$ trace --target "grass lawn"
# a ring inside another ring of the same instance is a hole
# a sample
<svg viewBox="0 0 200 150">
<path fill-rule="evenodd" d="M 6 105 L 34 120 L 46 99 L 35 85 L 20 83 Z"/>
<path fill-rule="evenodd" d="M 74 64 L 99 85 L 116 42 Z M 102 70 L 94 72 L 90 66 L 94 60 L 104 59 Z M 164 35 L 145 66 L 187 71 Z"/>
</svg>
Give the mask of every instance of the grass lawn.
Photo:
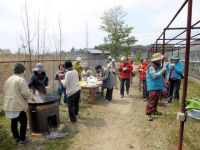
<svg viewBox="0 0 200 150">
<path fill-rule="evenodd" d="M 143 142 L 147 145 L 149 150 L 155 150 L 159 148 L 158 144 L 159 145 L 164 145 L 170 150 L 172 150 L 177 143 L 179 127 L 179 122 L 176 121 L 176 115 L 180 108 L 180 103 L 174 102 L 166 107 L 160 107 L 161 111 L 165 113 L 163 116 L 151 123 L 146 121 L 140 127 L 145 131 L 141 131 L 144 140 Z M 63 132 L 68 134 L 63 139 L 51 140 L 47 140 L 37 141 L 30 145 L 23 148 L 24 149 L 32 149 L 53 150 L 66 149 L 73 143 L 73 139 L 77 133 L 81 132 L 79 128 L 75 125 L 68 123 L 67 124 L 68 114 L 66 106 L 60 106 L 60 121 L 64 124 L 64 128 Z M 184 150 L 200 150 L 200 125 L 196 123 L 189 123 L 185 122 L 184 139 Z M 4 116 L 1 112 L 0 117 L 0 150 L 17 149 L 19 147 L 11 143 L 12 137 L 10 129 L 10 121 L 4 117 Z M 192 81 L 189 81 L 188 88 L 188 98 L 192 97 L 196 97 L 200 98 L 200 85 Z M 88 114 L 87 110 L 94 106 L 85 103 L 81 103 L 80 110 L 80 119 L 85 123 L 87 120 L 89 114 Z M 88 91 L 83 90 L 81 94 L 83 101 L 87 101 L 88 97 Z M 91 127 L 87 124 L 87 131 L 90 132 Z M 160 129 L 155 132 L 150 129 L 155 129 L 153 128 Z M 100 116 L 93 116 L 93 118 L 97 118 Z M 182 97 L 182 88 L 180 94 Z M 29 130 L 28 135 L 29 137 Z M 96 114 L 91 114 L 94 115 Z"/>
</svg>

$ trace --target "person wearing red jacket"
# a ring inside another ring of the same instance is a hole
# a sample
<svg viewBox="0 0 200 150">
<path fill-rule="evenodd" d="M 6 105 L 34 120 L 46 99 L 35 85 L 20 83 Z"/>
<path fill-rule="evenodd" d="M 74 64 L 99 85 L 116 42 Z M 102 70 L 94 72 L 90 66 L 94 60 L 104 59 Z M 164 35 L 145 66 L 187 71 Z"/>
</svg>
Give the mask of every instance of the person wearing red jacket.
<svg viewBox="0 0 200 150">
<path fill-rule="evenodd" d="M 125 56 L 121 57 L 121 63 L 120 63 L 118 68 L 119 72 L 120 82 L 120 94 L 122 99 L 124 96 L 124 86 L 126 86 L 126 91 L 128 96 L 129 96 L 129 92 L 130 84 L 131 73 L 133 69 L 133 68 L 130 62 L 128 62 L 126 58 L 124 57 Z"/>
<path fill-rule="evenodd" d="M 149 63 L 149 61 L 141 61 L 141 62 L 140 66 L 139 64 L 137 68 L 140 73 L 140 78 L 142 82 L 143 88 L 143 98 L 145 102 L 148 96 L 148 94 L 146 82 L 146 71 L 148 67 Z"/>
</svg>

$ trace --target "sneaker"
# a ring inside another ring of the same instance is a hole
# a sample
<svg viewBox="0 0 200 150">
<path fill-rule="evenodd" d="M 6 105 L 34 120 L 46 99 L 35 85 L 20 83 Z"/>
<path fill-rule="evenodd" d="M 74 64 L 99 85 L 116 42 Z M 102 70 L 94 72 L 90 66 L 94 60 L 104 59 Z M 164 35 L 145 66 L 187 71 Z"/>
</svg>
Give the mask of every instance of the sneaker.
<svg viewBox="0 0 200 150">
<path fill-rule="evenodd" d="M 160 112 L 156 110 L 157 111 L 155 111 L 151 114 L 156 115 L 162 115 L 162 112 Z"/>
<path fill-rule="evenodd" d="M 109 103 L 109 101 L 107 100 L 105 100 L 105 103 Z"/>
<path fill-rule="evenodd" d="M 77 122 L 77 119 L 73 121 L 70 120 L 70 118 L 66 121 L 74 123 Z"/>
<path fill-rule="evenodd" d="M 167 100 L 168 103 L 171 103 L 173 101 L 171 100 Z"/>
<path fill-rule="evenodd" d="M 124 95 L 121 95 L 121 98 L 124 98 Z"/>
<path fill-rule="evenodd" d="M 25 145 L 29 143 L 27 140 L 21 141 L 23 140 L 18 140 L 20 141 L 16 144 L 21 145 Z"/>
<path fill-rule="evenodd" d="M 17 143 L 21 140 L 17 139 L 14 139 L 13 142 L 13 144 L 19 144 Z"/>
<path fill-rule="evenodd" d="M 151 115 L 147 115 L 148 117 L 148 121 L 153 121 L 153 119 Z"/>
<path fill-rule="evenodd" d="M 143 98 L 143 102 L 147 102 L 147 99 L 145 98 Z"/>
</svg>

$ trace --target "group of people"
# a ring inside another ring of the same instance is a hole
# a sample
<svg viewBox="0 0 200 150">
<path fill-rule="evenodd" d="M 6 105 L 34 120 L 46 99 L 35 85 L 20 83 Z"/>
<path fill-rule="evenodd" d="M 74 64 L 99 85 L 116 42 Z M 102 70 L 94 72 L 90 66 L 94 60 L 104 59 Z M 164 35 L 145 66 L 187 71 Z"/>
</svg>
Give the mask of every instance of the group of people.
<svg viewBox="0 0 200 150">
<path fill-rule="evenodd" d="M 46 86 L 48 86 L 48 79 L 46 70 L 43 65 L 44 64 L 39 63 L 33 68 L 28 84 L 24 77 L 26 68 L 23 64 L 17 62 L 14 66 L 13 75 L 8 78 L 5 82 L 4 87 L 4 95 L 5 97 L 3 103 L 3 109 L 5 112 L 5 117 L 11 119 L 11 129 L 14 140 L 14 143 L 22 145 L 27 143 L 26 139 L 27 121 L 27 116 L 26 112 L 28 107 L 28 100 L 37 101 L 38 96 L 43 96 L 47 94 Z M 60 99 L 63 92 L 64 94 L 64 102 L 68 104 L 69 116 L 69 121 L 74 123 L 77 121 L 77 117 L 79 110 L 79 104 L 81 88 L 79 84 L 79 73 L 73 68 L 72 61 L 68 60 L 63 64 L 59 65 L 59 70 L 57 71 L 55 79 L 58 80 L 58 88 L 57 93 Z M 18 123 L 20 123 L 20 128 L 18 132 Z"/>
<path fill-rule="evenodd" d="M 183 78 L 184 64 L 179 61 L 180 59 L 178 56 L 174 55 L 170 58 L 170 62 L 164 62 L 164 56 L 159 53 L 157 53 L 153 55 L 151 60 L 146 60 L 148 61 L 141 60 L 141 64 L 138 66 L 138 70 L 140 73 L 140 78 L 143 84 L 143 97 L 144 101 L 147 101 L 146 108 L 146 115 L 148 116 L 148 120 L 152 122 L 153 118 L 152 115 L 162 115 L 162 113 L 157 110 L 157 107 L 158 101 L 162 99 L 162 97 L 166 98 L 169 104 L 170 103 L 172 102 L 172 99 L 177 100 L 179 100 L 179 91 L 181 83 L 181 81 Z"/>
<path fill-rule="evenodd" d="M 102 90 L 106 89 L 107 90 L 106 92 L 105 99 L 104 97 L 105 102 L 110 102 L 112 99 L 113 92 L 113 88 L 118 89 L 117 81 L 120 80 L 120 92 L 121 98 L 123 98 L 125 94 L 125 90 L 128 97 L 129 96 L 129 92 L 131 81 L 131 80 L 133 77 L 133 66 L 131 61 L 125 57 L 121 57 L 121 61 L 119 65 L 116 64 L 115 59 L 113 59 L 110 55 L 107 62 L 107 63 L 103 68 L 101 65 L 97 65 L 95 68 L 96 72 L 96 77 L 101 80 L 102 80 Z"/>
<path fill-rule="evenodd" d="M 4 94 L 5 96 L 3 105 L 3 109 L 7 118 L 11 119 L 11 130 L 14 138 L 14 142 L 20 144 L 26 144 L 27 117 L 26 112 L 28 105 L 28 100 L 36 101 L 37 100 L 36 96 L 42 96 L 47 94 L 46 86 L 48 85 L 48 78 L 46 70 L 43 65 L 44 64 L 39 63 L 32 69 L 32 73 L 29 82 L 27 83 L 24 77 L 25 71 L 26 69 L 24 65 L 20 63 L 16 63 L 14 67 L 13 74 L 6 81 L 4 85 Z M 183 78 L 183 73 L 184 67 L 177 56 L 172 56 L 170 63 L 164 61 L 164 56 L 159 53 L 153 55 L 151 60 L 142 60 L 140 65 L 137 68 L 140 73 L 140 77 L 143 84 L 143 99 L 147 101 L 146 108 L 146 112 L 149 122 L 153 120 L 152 115 L 161 115 L 162 113 L 157 110 L 157 105 L 159 100 L 164 95 L 161 93 L 165 93 L 169 103 L 174 99 L 179 99 L 179 92 L 181 81 Z M 81 67 L 81 57 L 78 57 L 73 64 L 71 60 L 66 60 L 64 64 L 60 64 L 56 73 L 55 79 L 58 83 L 57 95 L 59 96 L 59 104 L 63 92 L 64 94 L 64 102 L 68 105 L 69 119 L 74 124 L 77 120 L 77 116 L 79 112 L 79 105 L 81 93 L 81 89 L 79 81 L 82 80 L 86 81 L 88 77 L 93 74 L 88 67 Z M 102 90 L 106 89 L 105 102 L 109 102 L 112 100 L 113 88 L 117 88 L 117 80 L 120 79 L 120 92 L 121 98 L 124 98 L 125 94 L 129 97 L 131 80 L 134 75 L 133 66 L 133 62 L 123 56 L 119 65 L 117 66 L 114 59 L 110 56 L 105 66 L 99 65 L 95 66 L 95 75 L 97 79 L 102 81 Z M 165 91 L 168 81 L 169 83 L 169 90 Z M 18 122 L 21 124 L 19 132 L 18 130 Z M 100 93 L 100 89 L 97 89 L 96 93 Z"/>
</svg>

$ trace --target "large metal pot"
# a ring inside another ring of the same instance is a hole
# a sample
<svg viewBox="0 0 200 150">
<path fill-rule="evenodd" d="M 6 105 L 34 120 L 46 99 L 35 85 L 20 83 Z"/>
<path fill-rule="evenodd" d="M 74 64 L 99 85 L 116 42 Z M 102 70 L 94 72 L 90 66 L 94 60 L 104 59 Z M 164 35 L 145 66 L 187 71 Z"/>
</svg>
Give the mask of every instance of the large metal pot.
<svg viewBox="0 0 200 150">
<path fill-rule="evenodd" d="M 38 103 L 30 102 L 28 104 L 29 120 L 30 128 L 31 132 L 37 133 L 41 133 L 48 132 L 51 128 L 55 128 L 58 126 L 59 120 L 59 104 L 58 102 L 59 98 L 60 97 L 56 96 L 47 95 L 42 97 L 43 101 L 43 102 Z"/>
</svg>

